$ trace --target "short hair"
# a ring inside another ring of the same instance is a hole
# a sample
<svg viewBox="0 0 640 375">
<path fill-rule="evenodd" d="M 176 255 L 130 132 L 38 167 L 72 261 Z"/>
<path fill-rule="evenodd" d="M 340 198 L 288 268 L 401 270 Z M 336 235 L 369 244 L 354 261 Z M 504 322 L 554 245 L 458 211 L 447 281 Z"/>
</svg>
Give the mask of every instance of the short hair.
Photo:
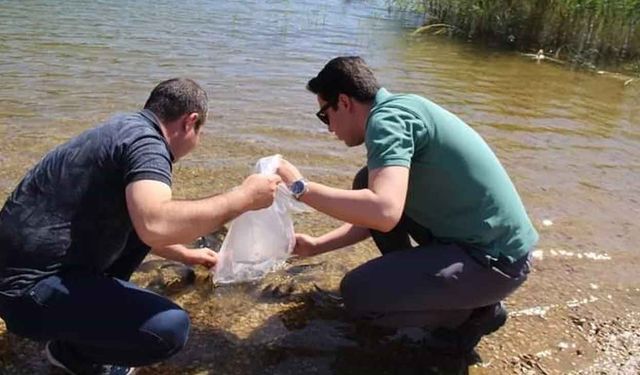
<svg viewBox="0 0 640 375">
<path fill-rule="evenodd" d="M 308 82 L 307 89 L 331 104 L 335 108 L 340 92 L 361 102 L 367 103 L 373 101 L 377 92 L 381 88 L 372 71 L 361 57 L 357 56 L 342 56 L 331 59 L 318 74 Z"/>
<path fill-rule="evenodd" d="M 197 130 L 206 120 L 208 109 L 208 98 L 206 92 L 193 80 L 186 78 L 173 78 L 160 83 L 154 88 L 145 104 L 144 108 L 150 110 L 163 121 L 173 121 L 186 114 L 193 113 L 198 113 L 199 117 L 195 125 Z"/>
</svg>

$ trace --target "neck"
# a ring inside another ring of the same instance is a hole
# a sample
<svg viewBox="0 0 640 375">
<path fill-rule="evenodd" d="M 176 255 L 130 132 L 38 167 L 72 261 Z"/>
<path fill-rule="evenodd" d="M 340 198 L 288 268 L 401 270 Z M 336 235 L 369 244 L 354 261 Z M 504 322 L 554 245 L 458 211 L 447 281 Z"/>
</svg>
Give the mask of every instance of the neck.
<svg viewBox="0 0 640 375">
<path fill-rule="evenodd" d="M 366 103 L 361 103 L 356 101 L 354 106 L 357 123 L 361 126 L 363 131 L 366 127 L 366 123 L 373 104 L 372 102 Z"/>
<path fill-rule="evenodd" d="M 170 122 L 166 122 L 162 120 L 158 120 L 160 129 L 164 138 L 166 141 L 172 154 L 177 160 L 178 156 L 176 152 L 175 145 L 174 146 L 176 136 L 178 131 L 178 124 Z"/>
</svg>

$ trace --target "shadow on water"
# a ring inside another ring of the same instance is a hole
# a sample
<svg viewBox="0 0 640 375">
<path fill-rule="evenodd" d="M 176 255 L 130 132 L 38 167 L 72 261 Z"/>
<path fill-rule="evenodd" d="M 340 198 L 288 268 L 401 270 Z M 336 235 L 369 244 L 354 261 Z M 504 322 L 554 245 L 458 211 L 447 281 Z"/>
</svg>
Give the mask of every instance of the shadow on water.
<svg viewBox="0 0 640 375">
<path fill-rule="evenodd" d="M 421 345 L 420 340 L 401 334 L 394 329 L 373 326 L 365 322 L 349 319 L 337 294 L 317 289 L 300 297 L 305 302 L 300 307 L 289 310 L 281 314 L 281 318 L 291 332 L 280 341 L 280 348 L 272 354 L 279 356 L 280 364 L 290 358 L 298 358 L 324 356 L 332 374 L 352 374 L 356 373 L 379 374 L 466 374 L 469 365 L 475 363 L 477 358 L 446 355 L 431 351 Z M 281 345 L 288 341 L 289 345 Z"/>
<path fill-rule="evenodd" d="M 284 268 L 257 281 L 231 284 L 214 287 L 208 271 L 200 267 L 192 269 L 173 262 L 157 259 L 149 259 L 141 265 L 133 278 L 139 284 L 178 301 L 191 313 L 193 326 L 189 343 L 183 351 L 167 362 L 145 369 L 142 373 L 155 374 L 186 373 L 257 374 L 349 374 L 358 373 L 383 374 L 465 374 L 473 359 L 437 354 L 421 346 L 419 336 L 354 321 L 347 316 L 340 294 L 333 290 L 349 267 L 345 265 L 338 266 L 322 259 L 294 259 L 290 260 Z"/>
<path fill-rule="evenodd" d="M 228 374 L 348 374 L 358 373 L 379 374 L 465 374 L 471 359 L 436 354 L 422 347 L 418 338 L 391 329 L 374 327 L 363 322 L 355 322 L 347 316 L 341 297 L 336 291 L 323 289 L 319 284 L 331 277 L 332 271 L 328 262 L 320 260 L 293 260 L 284 268 L 257 281 L 214 287 L 211 279 L 202 275 L 208 271 L 199 267 L 187 272 L 174 262 L 152 259 L 143 263 L 134 276 L 135 282 L 180 302 L 192 315 L 192 332 L 188 343 L 184 350 L 168 361 L 142 370 L 141 374 L 205 373 Z M 345 269 L 338 268 L 338 274 L 344 274 Z"/>
<path fill-rule="evenodd" d="M 459 357 L 434 353 L 421 346 L 420 342 L 398 333 L 394 330 L 371 326 L 365 323 L 352 321 L 346 314 L 340 299 L 334 292 L 329 292 L 316 287 L 309 292 L 273 293 L 274 285 L 263 286 L 255 284 L 231 287 L 244 289 L 246 293 L 255 288 L 259 292 L 258 303 L 265 304 L 286 303 L 289 307 L 265 320 L 245 338 L 241 338 L 227 331 L 195 325 L 188 347 L 174 359 L 165 364 L 152 368 L 149 373 L 170 373 L 174 370 L 202 373 L 265 374 L 352 374 L 356 373 L 377 374 L 467 374 L 468 366 L 478 361 L 477 357 Z"/>
</svg>

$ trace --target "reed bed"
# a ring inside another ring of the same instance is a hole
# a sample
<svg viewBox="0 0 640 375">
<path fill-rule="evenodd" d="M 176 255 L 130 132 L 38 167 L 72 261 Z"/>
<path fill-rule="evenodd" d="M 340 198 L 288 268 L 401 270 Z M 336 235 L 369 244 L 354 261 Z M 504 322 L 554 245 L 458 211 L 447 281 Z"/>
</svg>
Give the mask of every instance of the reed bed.
<svg viewBox="0 0 640 375">
<path fill-rule="evenodd" d="M 454 34 L 470 39 L 480 39 L 525 51 L 536 52 L 542 49 L 545 54 L 553 54 L 555 58 L 560 58 L 579 64 L 593 67 L 619 65 L 631 70 L 640 71 L 640 0 L 439 0 L 389 0 L 391 5 L 401 9 L 421 12 L 425 14 L 425 31 Z"/>
</svg>

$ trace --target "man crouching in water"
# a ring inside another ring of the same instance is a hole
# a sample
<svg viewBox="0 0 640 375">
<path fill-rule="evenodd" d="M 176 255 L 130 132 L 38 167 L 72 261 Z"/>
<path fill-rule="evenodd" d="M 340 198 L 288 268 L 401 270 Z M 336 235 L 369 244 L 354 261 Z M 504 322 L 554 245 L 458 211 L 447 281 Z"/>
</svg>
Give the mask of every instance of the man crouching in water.
<svg viewBox="0 0 640 375">
<path fill-rule="evenodd" d="M 319 237 L 297 234 L 294 253 L 303 256 L 311 256 L 352 245 L 371 236 L 382 255 L 354 269 L 345 276 L 340 287 L 346 308 L 353 317 L 388 326 L 425 326 L 430 332 L 426 339 L 427 346 L 450 353 L 469 354 L 484 335 L 494 332 L 505 323 L 508 314 L 500 302 L 525 282 L 529 272 L 531 251 L 538 240 L 538 236 L 507 173 L 485 141 L 470 127 L 457 117 L 434 103 L 417 95 L 393 94 L 380 87 L 369 67 L 358 57 L 339 57 L 330 61 L 307 85 L 308 90 L 317 95 L 319 110 L 316 115 L 348 148 L 365 144 L 367 155 L 366 166 L 355 175 L 352 190 L 342 190 L 306 180 L 296 167 L 283 159 L 278 172 L 299 200 L 330 216 L 345 222 L 342 226 Z"/>
<path fill-rule="evenodd" d="M 195 82 L 188 79 L 170 79 L 154 87 L 143 111 L 114 117 L 98 127 L 88 130 L 51 151 L 31 169 L 8 198 L 0 213 L 0 316 L 6 323 L 8 330 L 20 336 L 47 342 L 45 352 L 50 362 L 71 374 L 132 374 L 134 366 L 149 365 L 167 358 L 181 350 L 187 341 L 190 323 L 187 313 L 170 300 L 129 283 L 130 276 L 151 249 L 160 256 L 188 264 L 201 264 L 211 268 L 217 260 L 211 249 L 188 250 L 182 244 L 213 231 L 245 211 L 261 209 L 272 204 L 280 176 L 250 175 L 238 188 L 226 193 L 198 200 L 173 200 L 171 187 L 172 164 L 195 148 L 206 120 L 208 108 L 206 92 Z"/>
</svg>

